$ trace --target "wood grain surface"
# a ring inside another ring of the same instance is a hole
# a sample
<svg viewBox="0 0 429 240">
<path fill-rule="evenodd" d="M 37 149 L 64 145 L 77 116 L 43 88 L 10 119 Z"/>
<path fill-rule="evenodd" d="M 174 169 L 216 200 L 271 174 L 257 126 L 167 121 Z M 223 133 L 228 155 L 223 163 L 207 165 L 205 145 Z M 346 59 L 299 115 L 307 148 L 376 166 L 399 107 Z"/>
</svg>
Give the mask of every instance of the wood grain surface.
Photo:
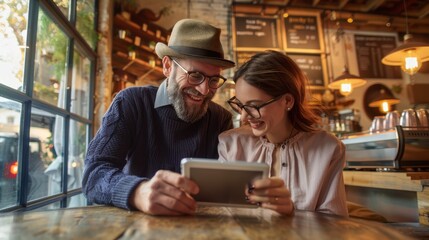
<svg viewBox="0 0 429 240">
<path fill-rule="evenodd" d="M 375 239 L 379 240 L 388 239 L 414 239 L 385 224 L 350 218 L 345 218 L 319 213 L 303 211 L 296 211 L 293 216 L 283 217 L 272 211 L 259 208 L 255 209 L 216 207 L 200 207 L 194 216 L 153 216 L 134 211 L 129 211 L 113 207 L 101 206 L 91 206 L 93 207 L 72 208 L 34 212 L 9 213 L 0 216 L 0 239 L 330 239 Z"/>
</svg>

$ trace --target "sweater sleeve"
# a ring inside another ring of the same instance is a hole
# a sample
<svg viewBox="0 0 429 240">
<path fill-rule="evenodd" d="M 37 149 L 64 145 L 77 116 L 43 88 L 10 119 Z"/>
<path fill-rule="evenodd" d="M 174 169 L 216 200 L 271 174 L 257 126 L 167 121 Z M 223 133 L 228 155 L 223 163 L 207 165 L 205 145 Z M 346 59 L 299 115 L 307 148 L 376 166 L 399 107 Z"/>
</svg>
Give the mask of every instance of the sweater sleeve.
<svg viewBox="0 0 429 240">
<path fill-rule="evenodd" d="M 120 92 L 115 98 L 110 107 L 103 118 L 101 127 L 94 138 L 89 145 L 85 162 L 85 169 L 82 184 L 84 193 L 89 201 L 94 203 L 101 204 L 113 205 L 121 208 L 130 209 L 129 200 L 131 194 L 138 184 L 146 179 L 135 176 L 123 174 L 122 170 L 126 163 L 126 156 L 128 151 L 131 147 L 133 134 L 130 134 L 135 131 L 135 124 L 131 123 L 134 116 L 131 106 L 127 104 L 125 92 Z"/>
</svg>

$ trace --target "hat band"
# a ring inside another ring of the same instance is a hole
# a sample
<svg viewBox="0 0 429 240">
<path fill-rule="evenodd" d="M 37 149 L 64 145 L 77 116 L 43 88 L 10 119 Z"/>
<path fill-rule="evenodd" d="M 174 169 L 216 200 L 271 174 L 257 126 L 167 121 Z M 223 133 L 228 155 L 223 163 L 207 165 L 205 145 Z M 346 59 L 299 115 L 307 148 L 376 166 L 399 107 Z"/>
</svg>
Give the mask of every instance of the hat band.
<svg viewBox="0 0 429 240">
<path fill-rule="evenodd" d="M 181 46 L 169 46 L 169 47 L 178 52 L 182 54 L 188 55 L 205 57 L 214 58 L 223 58 L 223 54 L 217 52 L 204 49 L 191 47 Z"/>
</svg>

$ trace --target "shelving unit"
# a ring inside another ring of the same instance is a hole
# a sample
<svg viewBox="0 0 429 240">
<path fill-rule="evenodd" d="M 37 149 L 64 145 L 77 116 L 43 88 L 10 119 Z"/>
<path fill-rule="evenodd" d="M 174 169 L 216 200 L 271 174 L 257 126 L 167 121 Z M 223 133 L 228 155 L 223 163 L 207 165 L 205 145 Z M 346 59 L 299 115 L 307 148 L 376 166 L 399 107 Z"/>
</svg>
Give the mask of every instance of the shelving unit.
<svg viewBox="0 0 429 240">
<path fill-rule="evenodd" d="M 120 14 L 116 14 L 113 20 L 114 32 L 112 48 L 112 61 L 113 71 L 116 76 L 114 77 L 115 81 L 126 81 L 134 83 L 137 81 L 140 83 L 155 85 L 159 85 L 161 81 L 165 78 L 162 71 L 162 62 L 156 54 L 154 50 L 155 44 L 158 42 L 167 42 L 169 36 L 169 32 L 163 28 L 151 22 L 144 22 L 140 25 L 132 21 L 125 18 Z M 116 84 L 117 87 L 113 90 L 113 94 L 125 87 L 125 84 Z M 126 31 L 125 37 L 120 38 L 118 33 L 120 29 Z M 131 58 L 128 54 L 131 50 L 136 52 L 136 58 Z"/>
</svg>

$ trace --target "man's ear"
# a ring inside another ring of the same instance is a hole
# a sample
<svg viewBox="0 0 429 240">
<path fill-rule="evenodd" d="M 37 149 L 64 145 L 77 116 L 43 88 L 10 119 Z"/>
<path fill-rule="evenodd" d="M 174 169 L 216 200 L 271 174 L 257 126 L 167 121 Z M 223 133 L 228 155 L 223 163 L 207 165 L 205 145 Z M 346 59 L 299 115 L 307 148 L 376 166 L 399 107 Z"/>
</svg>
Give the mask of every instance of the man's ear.
<svg viewBox="0 0 429 240">
<path fill-rule="evenodd" d="M 294 98 L 291 94 L 287 93 L 286 95 L 285 93 L 285 97 L 284 99 L 286 103 L 286 108 L 289 110 L 293 108 L 294 104 Z"/>
<path fill-rule="evenodd" d="M 172 70 L 172 64 L 173 64 L 172 60 L 169 56 L 165 56 L 162 58 L 163 68 L 163 73 L 166 77 L 170 77 L 169 76 Z"/>
</svg>

